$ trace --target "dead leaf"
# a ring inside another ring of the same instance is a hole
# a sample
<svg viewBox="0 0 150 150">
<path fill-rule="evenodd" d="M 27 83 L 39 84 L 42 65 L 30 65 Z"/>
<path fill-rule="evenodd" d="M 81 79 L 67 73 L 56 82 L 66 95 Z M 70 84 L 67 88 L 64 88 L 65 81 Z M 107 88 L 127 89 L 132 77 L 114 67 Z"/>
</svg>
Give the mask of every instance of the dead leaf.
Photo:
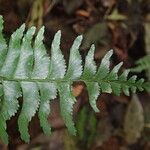
<svg viewBox="0 0 150 150">
<path fill-rule="evenodd" d="M 108 28 L 107 24 L 104 22 L 100 23 L 98 23 L 94 25 L 85 33 L 83 43 L 81 47 L 81 49 L 86 49 L 90 47 L 92 43 L 93 44 L 97 45 L 99 44 L 104 46 L 105 45 L 109 45 L 111 39 L 111 35 Z"/>
<path fill-rule="evenodd" d="M 106 19 L 117 21 L 122 21 L 127 20 L 127 17 L 126 16 L 119 13 L 117 9 L 113 9 L 115 10 L 108 16 L 106 16 Z"/>
<path fill-rule="evenodd" d="M 73 89 L 73 95 L 76 97 L 80 95 L 84 87 L 83 85 L 75 85 L 77 86 L 73 87 L 72 91 Z"/>
<path fill-rule="evenodd" d="M 87 11 L 83 10 L 78 10 L 77 12 L 76 10 L 76 15 L 88 18 L 90 15 L 91 14 Z"/>
<path fill-rule="evenodd" d="M 141 135 L 141 133 L 144 128 L 144 115 L 143 108 L 137 96 L 138 95 L 134 95 L 128 106 L 125 116 L 124 126 L 125 138 L 128 143 L 132 144 L 136 142 Z"/>
<path fill-rule="evenodd" d="M 69 149 L 74 150 L 79 150 L 77 147 L 76 143 L 73 137 L 69 134 L 67 130 L 65 130 L 63 135 L 64 149 L 65 150 L 71 150 Z"/>
</svg>

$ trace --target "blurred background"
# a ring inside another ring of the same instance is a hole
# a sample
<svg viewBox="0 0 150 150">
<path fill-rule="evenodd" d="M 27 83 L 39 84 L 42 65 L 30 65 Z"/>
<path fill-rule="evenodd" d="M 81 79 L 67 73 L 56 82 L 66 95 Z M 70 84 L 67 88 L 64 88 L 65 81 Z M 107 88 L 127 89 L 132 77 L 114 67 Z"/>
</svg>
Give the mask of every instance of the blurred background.
<svg viewBox="0 0 150 150">
<path fill-rule="evenodd" d="M 4 34 L 6 39 L 9 39 L 11 34 L 23 23 L 25 22 L 28 27 L 35 25 L 38 29 L 43 25 L 46 27 L 45 32 L 45 37 L 44 41 L 49 53 L 51 42 L 55 34 L 58 30 L 62 30 L 62 36 L 61 47 L 66 60 L 68 61 L 69 55 L 69 49 L 71 46 L 73 41 L 77 35 L 83 34 L 84 38 L 83 42 L 80 48 L 80 52 L 83 58 L 84 59 L 91 44 L 94 43 L 96 47 L 95 58 L 97 65 L 99 65 L 101 59 L 108 50 L 114 49 L 114 53 L 111 64 L 115 65 L 122 60 L 124 63 L 122 69 L 131 68 L 135 66 L 135 63 L 138 59 L 150 54 L 150 0 L 0 0 L 0 15 L 3 15 L 4 19 Z M 70 136 L 60 115 L 59 108 L 59 99 L 51 100 L 51 106 L 52 111 L 49 117 L 49 121 L 53 129 L 52 135 L 48 137 L 43 134 L 39 124 L 38 117 L 33 118 L 29 128 L 30 128 L 31 141 L 27 144 L 20 140 L 17 124 L 17 116 L 8 121 L 8 132 L 10 136 L 10 145 L 7 147 L 0 142 L 0 150 L 82 150 L 150 150 L 150 98 L 148 93 L 144 92 L 128 97 L 122 94 L 120 97 L 108 94 L 101 94 L 97 101 L 97 105 L 100 110 L 100 113 L 94 113 L 94 112 L 89 105 L 87 92 L 83 83 L 74 83 L 73 88 L 73 94 L 77 97 L 77 101 L 74 107 L 74 119 L 78 133 L 77 136 Z M 145 71 L 137 74 L 140 77 L 149 78 Z"/>
</svg>

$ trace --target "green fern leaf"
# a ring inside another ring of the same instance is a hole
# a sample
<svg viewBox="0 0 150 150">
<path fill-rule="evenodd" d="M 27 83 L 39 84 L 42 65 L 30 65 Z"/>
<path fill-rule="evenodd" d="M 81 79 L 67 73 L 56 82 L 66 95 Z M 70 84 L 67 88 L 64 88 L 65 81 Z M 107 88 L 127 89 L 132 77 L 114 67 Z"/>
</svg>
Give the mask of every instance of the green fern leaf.
<svg viewBox="0 0 150 150">
<path fill-rule="evenodd" d="M 29 140 L 28 125 L 31 120 L 31 119 L 35 114 L 39 104 L 39 95 L 38 88 L 36 83 L 22 81 L 20 82 L 23 93 L 23 99 L 24 99 L 22 108 L 21 113 L 19 117 L 18 122 L 19 130 L 21 134 L 21 138 L 25 141 L 28 142 Z M 20 53 L 20 57 L 17 66 L 16 71 L 14 77 L 22 79 L 23 78 L 30 78 L 32 69 L 33 61 L 33 49 L 31 45 L 32 41 L 32 38 L 35 31 L 35 27 L 33 27 L 29 29 L 23 39 L 22 45 Z"/>
<path fill-rule="evenodd" d="M 10 119 L 13 115 L 14 116 L 18 109 L 19 105 L 17 99 L 17 98 L 21 96 L 21 94 L 20 87 L 19 87 L 17 82 L 11 81 L 13 82 L 8 81 L 4 81 L 2 82 L 3 88 L 3 99 L 1 108 L 0 112 L 0 116 L 1 120 L 0 124 L 2 124 L 4 130 L 5 129 L 6 131 L 6 121 Z M 3 133 L 1 130 L 2 135 L 5 135 L 5 139 L 4 137 L 6 143 L 8 143 L 7 134 L 3 129 Z"/>
<path fill-rule="evenodd" d="M 123 63 L 122 62 L 120 63 L 114 67 L 110 73 L 108 75 L 105 80 L 113 80 L 111 81 L 116 80 L 118 80 L 118 72 Z M 116 82 L 110 82 L 111 88 L 112 88 L 112 92 L 116 95 L 120 95 L 121 91 L 121 84 Z"/>
<path fill-rule="evenodd" d="M 94 110 L 95 112 L 99 112 L 99 110 L 96 105 L 96 101 L 98 97 L 100 92 L 100 88 L 98 83 L 96 82 L 94 82 L 94 78 L 93 78 L 96 72 L 96 65 L 94 61 L 94 55 L 95 47 L 96 46 L 92 45 L 88 53 L 86 58 L 85 63 L 83 74 L 82 76 L 83 80 L 87 80 L 91 79 L 89 80 L 93 79 L 93 82 L 88 82 L 84 81 L 87 87 L 89 97 L 89 101 L 91 106 Z"/>
<path fill-rule="evenodd" d="M 138 87 L 134 85 L 136 81 L 137 77 L 136 75 L 132 76 L 128 81 L 131 85 L 132 83 L 131 87 L 131 91 L 134 93 L 136 93 L 137 88 Z"/>
<path fill-rule="evenodd" d="M 126 95 L 130 95 L 130 90 L 134 93 L 137 89 L 141 91 L 150 89 L 150 85 L 149 82 L 145 83 L 143 78 L 138 80 L 136 76 L 132 76 L 128 79 L 129 70 L 125 70 L 120 76 L 118 73 L 122 64 L 121 62 L 110 71 L 110 59 L 113 53 L 111 49 L 103 58 L 99 67 L 98 70 L 94 61 L 94 53 L 95 47 L 92 45 L 86 57 L 84 66 L 82 63 L 82 59 L 79 52 L 79 48 L 82 40 L 82 36 L 78 36 L 75 40 L 70 50 L 70 55 L 68 67 L 66 72 L 66 65 L 64 57 L 60 49 L 61 32 L 59 31 L 55 34 L 51 48 L 51 58 L 47 54 L 46 49 L 43 43 L 44 36 L 44 27 L 41 28 L 37 34 L 34 41 L 33 38 L 36 27 L 31 27 L 24 35 L 25 26 L 24 24 L 12 34 L 8 46 L 7 45 L 3 36 L 3 20 L 0 15 L 0 138 L 8 145 L 8 136 L 6 130 L 7 126 L 6 121 L 13 117 L 20 107 L 21 111 L 18 120 L 18 125 L 21 137 L 24 141 L 29 142 L 30 138 L 28 131 L 28 124 L 38 111 L 38 115 L 40 122 L 40 124 L 45 134 L 51 134 L 51 128 L 48 122 L 48 117 L 50 113 L 50 101 L 56 98 L 58 89 L 60 100 L 60 105 L 61 115 L 70 133 L 74 135 L 76 134 L 75 125 L 73 121 L 73 105 L 75 104 L 76 100 L 72 93 L 72 82 L 81 81 L 85 83 L 88 91 L 90 105 L 97 113 L 99 110 L 96 105 L 96 101 L 100 93 L 104 92 L 117 94 L 119 96 L 122 90 Z M 18 99 L 23 94 L 23 101 L 22 106 L 19 106 Z"/>
<path fill-rule="evenodd" d="M 63 83 L 57 84 L 58 89 L 60 98 L 60 104 L 61 114 L 68 129 L 71 134 L 75 135 L 76 133 L 76 131 L 72 117 L 73 108 L 73 104 L 74 104 L 76 100 L 72 93 L 71 89 L 70 82 L 65 82 L 67 83 Z"/>
<path fill-rule="evenodd" d="M 108 74 L 110 69 L 109 66 L 110 68 L 110 59 L 113 53 L 113 50 L 110 50 L 104 57 L 101 62 L 100 66 L 96 74 L 96 77 L 100 80 L 104 79 Z"/>
<path fill-rule="evenodd" d="M 144 89 L 142 86 L 144 82 L 144 79 L 142 78 L 139 80 L 138 80 L 136 84 L 137 84 L 137 87 L 139 91 L 143 91 Z"/>
<path fill-rule="evenodd" d="M 105 79 L 105 76 L 106 78 L 110 70 L 109 66 L 110 68 L 110 59 L 113 53 L 113 52 L 111 49 L 104 57 L 101 62 L 100 66 L 96 74 L 96 78 L 99 80 L 100 84 L 100 90 L 101 88 L 102 92 L 111 93 L 112 91 L 112 89 L 110 83 L 102 79 Z"/>
<path fill-rule="evenodd" d="M 74 135 L 76 134 L 76 129 L 75 129 L 72 117 L 73 105 L 74 104 L 76 100 L 72 93 L 71 88 L 71 83 L 69 82 L 65 82 L 67 83 L 59 83 L 57 84 L 60 97 L 60 104 L 61 114 L 67 127 L 68 127 L 69 132 Z M 72 80 L 80 78 L 80 77 L 82 74 L 82 60 L 80 55 L 78 51 L 80 45 L 82 40 L 82 36 L 78 36 L 74 41 L 74 42 L 71 48 L 70 53 L 69 65 L 65 76 L 64 78 L 65 80 L 69 80 L 72 79 Z M 64 91 L 65 88 L 65 93 Z"/>
<path fill-rule="evenodd" d="M 83 36 L 78 36 L 75 40 L 71 48 L 70 52 L 70 56 L 68 69 L 65 76 L 66 79 L 76 79 L 80 78 L 80 77 L 82 74 L 82 60 L 78 50 L 80 45 L 81 45 L 82 37 Z"/>
<path fill-rule="evenodd" d="M 128 70 L 126 70 L 120 75 L 119 80 L 122 82 L 127 82 L 127 78 L 130 71 Z M 129 89 L 129 85 L 127 84 L 122 84 L 121 87 L 125 95 L 129 96 L 130 94 Z"/>
<path fill-rule="evenodd" d="M 54 39 L 52 43 L 51 50 L 51 57 L 50 72 L 50 78 L 55 79 L 60 79 L 64 78 L 64 77 L 66 70 L 66 64 L 63 56 L 60 50 L 60 43 L 61 37 L 61 33 L 59 30 L 55 35 Z"/>
<path fill-rule="evenodd" d="M 20 52 L 20 56 L 18 62 L 17 61 L 17 66 L 14 77 L 20 79 L 24 78 L 26 79 L 30 77 L 31 75 L 32 68 L 33 64 L 33 49 L 31 45 L 32 41 L 33 35 L 35 32 L 35 27 L 31 27 L 27 32 L 24 37 L 23 40 Z"/>
<path fill-rule="evenodd" d="M 8 143 L 8 138 L 7 133 L 4 133 L 6 129 L 6 121 L 10 119 L 13 115 L 14 116 L 18 109 L 19 105 L 17 99 L 17 98 L 21 96 L 21 92 L 19 84 L 18 86 L 19 83 L 12 81 L 4 81 L 2 82 L 3 88 L 3 96 L 2 107 L 0 111 L 0 114 L 3 119 L 1 121 L 5 130 L 0 131 L 2 132 L 3 131 L 2 135 L 5 135 L 5 142 Z M 7 56 L 5 53 L 6 57 L 6 58 L 0 71 L 0 75 L 6 77 L 8 77 L 13 76 L 15 69 L 15 63 L 18 58 L 18 54 L 21 46 L 20 47 L 20 42 L 23 35 L 23 32 L 25 27 L 23 24 L 17 31 L 12 34 L 10 41 Z M 3 57 L 5 58 L 4 55 Z"/>
<path fill-rule="evenodd" d="M 131 71 L 134 72 L 141 72 L 145 70 L 149 70 L 150 69 L 149 65 L 150 67 L 150 55 L 146 55 L 148 56 L 145 56 L 141 58 L 137 61 L 136 62 L 136 67 L 132 68 Z"/>
<path fill-rule="evenodd" d="M 2 67 L 0 71 L 0 75 L 3 76 L 8 77 L 12 77 L 14 74 L 16 68 L 16 64 L 18 61 L 20 53 L 21 45 L 21 41 L 23 36 L 24 28 L 25 30 L 25 25 L 23 24 L 17 31 L 12 34 L 9 44 L 7 55 L 5 53 L 6 59 L 4 56 L 5 60 Z"/>
<path fill-rule="evenodd" d="M 47 78 L 48 74 L 49 74 L 50 64 L 50 59 L 47 54 L 46 51 L 45 47 L 43 43 L 44 35 L 43 37 L 44 31 L 44 27 L 42 27 L 39 31 L 36 37 L 34 45 L 34 66 L 32 76 L 32 78 L 39 79 L 43 79 Z M 38 115 L 39 117 L 41 126 L 44 132 L 44 133 L 49 135 L 51 132 L 51 128 L 47 120 L 50 113 L 49 99 L 50 100 L 55 99 L 57 94 L 56 91 L 56 87 L 55 83 L 49 82 L 44 82 L 46 83 L 41 82 L 37 82 L 40 92 L 41 99 L 39 109 Z"/>
<path fill-rule="evenodd" d="M 95 112 L 99 112 L 99 110 L 96 105 L 96 101 L 98 97 L 100 92 L 100 88 L 98 83 L 92 82 L 87 83 L 86 81 L 86 84 L 89 97 L 89 101 L 91 106 Z"/>
<path fill-rule="evenodd" d="M 28 125 L 31 120 L 31 119 L 35 114 L 39 104 L 39 96 L 40 98 L 39 94 L 37 84 L 32 82 L 21 82 L 21 86 L 23 94 L 23 100 L 24 98 L 23 104 L 20 115 L 18 121 L 19 130 L 21 134 L 21 137 L 24 141 L 29 142 L 29 138 L 30 138 L 28 131 Z"/>
<path fill-rule="evenodd" d="M 43 36 L 44 32 L 44 27 L 42 27 L 39 31 L 35 39 L 34 48 L 33 46 L 34 52 L 33 51 L 34 55 L 34 65 L 33 67 L 32 78 L 39 79 L 37 78 L 41 79 L 45 79 L 48 76 L 49 72 L 50 63 L 50 59 L 47 54 L 46 51 L 45 47 L 43 43 L 44 35 Z"/>
<path fill-rule="evenodd" d="M 6 131 L 6 121 L 2 118 L 4 117 L 0 115 L 0 139 L 2 139 L 2 141 L 6 144 L 8 144 L 8 135 Z"/>
<path fill-rule="evenodd" d="M 3 19 L 1 15 L 0 18 L 0 61 L 1 59 L 0 64 L 0 68 L 1 68 L 5 59 L 5 57 L 4 57 L 7 53 L 7 45 L 2 33 L 3 31 Z"/>
<path fill-rule="evenodd" d="M 146 71 L 147 77 L 150 78 L 150 55 L 146 55 L 148 56 L 145 56 L 141 58 L 137 61 L 136 62 L 136 66 L 130 70 L 133 72 L 139 72 Z M 150 88 L 147 89 L 150 91 Z"/>
<path fill-rule="evenodd" d="M 50 100 L 51 100 L 55 98 L 56 98 L 57 92 L 55 83 L 49 82 L 45 83 L 38 83 L 41 97 L 41 100 L 39 108 L 39 113 L 38 113 L 40 121 L 40 124 L 45 134 L 50 135 L 51 133 L 51 128 L 48 122 L 48 120 L 47 120 L 50 113 L 49 99 Z"/>
<path fill-rule="evenodd" d="M 92 45 L 86 57 L 84 68 L 83 75 L 82 73 L 82 78 L 88 80 L 92 78 L 93 79 L 95 78 L 93 78 L 96 72 L 96 65 L 94 59 L 94 55 L 95 47 L 96 46 Z"/>
</svg>

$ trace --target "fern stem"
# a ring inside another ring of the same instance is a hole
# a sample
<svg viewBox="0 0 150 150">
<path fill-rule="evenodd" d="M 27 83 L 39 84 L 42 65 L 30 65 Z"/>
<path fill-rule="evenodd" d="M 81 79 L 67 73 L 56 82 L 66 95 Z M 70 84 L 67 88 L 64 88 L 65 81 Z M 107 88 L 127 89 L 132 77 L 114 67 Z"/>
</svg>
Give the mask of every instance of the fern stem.
<svg viewBox="0 0 150 150">
<path fill-rule="evenodd" d="M 0 83 L 2 83 L 2 81 L 8 81 L 23 82 L 39 82 L 44 83 L 48 82 L 53 83 L 60 83 L 69 82 L 71 83 L 76 82 L 80 82 L 89 83 L 87 82 L 92 83 L 90 82 L 94 83 L 93 82 L 97 83 L 98 82 L 99 84 L 103 82 L 110 83 L 117 83 L 122 85 L 126 85 L 130 87 L 133 86 L 137 87 L 136 81 L 135 83 L 130 83 L 126 81 L 122 81 L 114 80 L 109 81 L 104 79 L 98 81 L 97 79 L 93 80 L 95 79 L 66 79 L 68 80 L 64 79 L 52 79 L 48 78 L 44 79 L 33 79 L 29 78 L 25 79 L 13 78 L 9 78 L 0 76 Z M 141 87 L 144 87 L 144 83 L 143 86 Z"/>
</svg>

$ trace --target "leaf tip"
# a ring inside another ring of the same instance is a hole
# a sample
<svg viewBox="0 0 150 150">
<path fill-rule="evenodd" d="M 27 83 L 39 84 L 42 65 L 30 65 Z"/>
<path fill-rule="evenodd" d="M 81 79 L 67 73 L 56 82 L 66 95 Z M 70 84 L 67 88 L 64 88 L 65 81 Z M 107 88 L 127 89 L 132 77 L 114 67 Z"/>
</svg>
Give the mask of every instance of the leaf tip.
<svg viewBox="0 0 150 150">
<path fill-rule="evenodd" d="M 80 41 L 84 40 L 83 39 L 83 35 L 80 35 L 76 38 Z"/>
<path fill-rule="evenodd" d="M 113 54 L 113 50 L 111 50 L 113 49 L 109 50 L 106 54 L 103 59 L 105 60 L 106 59 L 110 59 L 110 58 Z"/>
<path fill-rule="evenodd" d="M 53 45 L 56 41 L 58 47 L 59 43 L 60 45 L 61 34 L 61 30 L 58 30 L 54 36 L 53 42 L 55 42 L 51 44 Z"/>
<path fill-rule="evenodd" d="M 0 22 L 4 23 L 3 22 L 3 18 L 1 14 L 0 16 Z"/>
<path fill-rule="evenodd" d="M 37 27 L 33 26 L 27 30 L 26 35 L 25 34 L 23 41 L 26 37 L 27 38 L 31 39 L 34 34 L 36 30 L 36 28 Z"/>
<path fill-rule="evenodd" d="M 120 64 L 121 67 L 123 64 L 123 62 L 118 63 Z"/>
<path fill-rule="evenodd" d="M 43 34 L 44 36 L 45 26 L 42 26 L 39 30 L 36 37 L 35 43 L 39 44 L 39 42 L 42 42 L 44 38 Z"/>
<path fill-rule="evenodd" d="M 96 106 L 94 110 L 96 113 L 99 113 L 100 111 Z"/>
<path fill-rule="evenodd" d="M 112 49 L 111 49 L 107 52 L 111 54 L 109 55 L 112 55 L 114 50 Z"/>
<path fill-rule="evenodd" d="M 92 51 L 95 51 L 95 45 L 93 43 L 90 48 Z"/>
<path fill-rule="evenodd" d="M 45 26 L 43 26 L 40 28 L 38 33 L 44 34 L 45 28 Z"/>
<path fill-rule="evenodd" d="M 3 22 L 4 24 L 3 18 L 0 14 L 0 30 L 2 33 L 3 27 Z"/>
<path fill-rule="evenodd" d="M 59 30 L 56 32 L 56 36 L 57 35 L 61 36 L 61 30 Z"/>
<path fill-rule="evenodd" d="M 26 26 L 25 23 L 23 23 L 20 28 L 24 31 Z"/>
<path fill-rule="evenodd" d="M 31 34 L 34 34 L 36 30 L 36 28 L 37 27 L 33 26 L 29 29 L 31 32 Z"/>
<path fill-rule="evenodd" d="M 123 64 L 123 62 L 121 62 L 117 65 L 118 67 L 118 71 L 120 69 Z"/>
</svg>

